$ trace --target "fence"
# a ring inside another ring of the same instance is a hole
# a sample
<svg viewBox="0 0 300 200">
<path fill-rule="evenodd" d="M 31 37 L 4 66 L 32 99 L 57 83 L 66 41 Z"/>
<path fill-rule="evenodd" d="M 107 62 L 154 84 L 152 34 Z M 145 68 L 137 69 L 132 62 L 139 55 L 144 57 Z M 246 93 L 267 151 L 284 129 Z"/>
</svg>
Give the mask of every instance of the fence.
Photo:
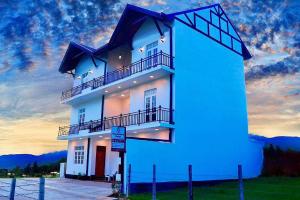
<svg viewBox="0 0 300 200">
<path fill-rule="evenodd" d="M 21 178 L 15 179 L 17 178 L 7 179 L 0 179 L 0 198 L 5 199 L 13 200 L 16 199 L 25 199 L 40 200 L 44 200 L 45 194 L 45 178 L 42 177 L 38 180 L 26 178 Z"/>
<path fill-rule="evenodd" d="M 127 197 L 129 197 L 131 193 L 132 181 L 135 178 L 140 178 L 137 176 L 143 177 L 147 177 L 152 179 L 152 187 L 151 196 L 150 194 L 152 200 L 156 200 L 157 198 L 157 190 L 158 186 L 157 179 L 157 172 L 156 165 L 153 165 L 152 174 L 147 174 L 140 172 L 134 171 L 135 176 L 133 174 L 132 167 L 133 166 L 129 165 L 127 175 L 127 180 L 125 192 Z M 194 185 L 193 179 L 194 177 L 198 178 L 201 177 L 199 176 L 204 177 L 204 175 L 197 174 L 193 174 L 193 172 L 192 165 L 188 165 L 186 174 L 180 174 L 165 173 L 165 175 L 179 176 L 181 177 L 185 176 L 186 178 L 187 183 L 186 198 L 183 199 L 193 200 L 195 199 L 199 200 L 204 199 L 206 200 L 206 198 L 201 198 L 201 196 L 197 196 L 197 198 L 195 198 L 193 188 L 194 190 L 193 183 Z M 236 189 L 228 188 L 225 189 L 227 190 L 233 190 L 232 193 L 236 196 L 235 199 L 244 200 L 244 192 L 243 175 L 242 166 L 238 164 L 236 174 L 234 175 L 237 180 L 236 185 Z M 185 183 L 181 182 L 180 186 L 184 186 Z"/>
</svg>

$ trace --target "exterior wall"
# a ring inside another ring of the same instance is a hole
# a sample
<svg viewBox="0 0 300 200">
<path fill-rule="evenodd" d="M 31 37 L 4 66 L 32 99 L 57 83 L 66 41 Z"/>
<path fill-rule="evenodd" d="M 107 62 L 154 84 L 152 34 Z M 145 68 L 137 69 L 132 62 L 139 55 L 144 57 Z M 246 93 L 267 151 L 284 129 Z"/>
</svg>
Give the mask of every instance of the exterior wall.
<svg viewBox="0 0 300 200">
<path fill-rule="evenodd" d="M 120 68 L 127 65 L 131 64 L 131 50 L 129 46 L 129 45 L 126 44 L 118 47 L 108 52 L 108 59 L 107 72 L 110 72 Z M 121 59 L 118 57 L 121 56 Z"/>
<path fill-rule="evenodd" d="M 70 124 L 78 124 L 78 113 L 81 108 L 85 108 L 85 122 L 92 120 L 97 120 L 101 118 L 102 100 L 101 96 L 92 100 L 84 102 L 82 102 L 79 104 L 73 105 L 71 111 Z"/>
<path fill-rule="evenodd" d="M 93 73 L 89 73 L 87 77 L 86 77 L 84 81 L 86 82 L 93 79 L 103 75 L 105 66 L 104 62 L 101 61 L 97 59 L 95 59 L 95 63 L 96 63 L 98 67 L 96 68 L 90 56 L 83 56 L 81 60 L 78 64 L 75 69 L 75 77 L 81 76 L 83 74 L 91 70 L 93 71 Z M 77 78 L 75 78 L 74 81 L 74 86 L 80 85 L 82 82 L 82 80 Z"/>
<path fill-rule="evenodd" d="M 85 140 L 69 140 L 68 142 L 68 146 L 67 163 L 66 174 L 75 175 L 86 175 L 86 170 L 87 152 L 87 139 L 83 139 Z M 74 150 L 75 146 L 84 146 L 84 159 L 83 164 L 75 164 L 74 161 Z"/>
<path fill-rule="evenodd" d="M 97 146 L 105 146 L 106 148 L 105 168 L 105 175 L 108 175 L 113 176 L 118 170 L 118 165 L 119 165 L 121 161 L 119 157 L 119 153 L 117 152 L 112 152 L 111 149 L 111 140 L 105 139 L 93 138 L 91 139 L 90 148 L 90 160 L 89 171 L 89 175 L 95 175 L 96 154 L 96 150 Z"/>
<path fill-rule="evenodd" d="M 104 105 L 104 116 L 107 117 L 116 116 L 121 114 L 122 113 L 129 113 L 130 102 L 130 98 L 128 96 L 126 97 L 121 97 L 121 93 L 119 94 L 117 94 L 105 96 Z"/>
<path fill-rule="evenodd" d="M 147 90 L 156 88 L 157 89 L 156 98 L 156 104 L 157 106 L 161 105 L 162 107 L 169 108 L 169 98 L 170 94 L 169 83 L 169 77 L 164 77 L 166 78 L 159 79 L 130 89 L 130 112 L 135 112 L 139 110 L 143 110 L 145 109 L 144 100 L 144 92 Z"/>
<path fill-rule="evenodd" d="M 169 54 L 169 40 L 170 42 L 169 35 L 169 31 L 164 25 L 159 22 L 159 24 L 165 36 L 165 41 L 163 44 L 160 40 L 161 37 L 153 21 L 154 20 L 148 19 L 140 28 L 136 33 L 133 38 L 132 43 L 133 47 L 132 54 L 132 61 L 134 62 L 146 57 L 147 57 L 146 50 L 146 45 L 156 41 L 158 41 L 158 51 L 162 51 L 168 54 Z M 140 52 L 139 48 L 143 48 L 145 50 L 142 52 Z"/>
<path fill-rule="evenodd" d="M 244 176 L 248 178 L 259 176 L 262 159 L 261 146 L 250 143 L 248 137 L 247 112 L 243 62 L 243 58 L 212 40 L 181 23 L 175 21 L 175 49 L 176 53 L 174 61 L 176 72 L 174 77 L 176 88 L 175 143 L 164 143 L 160 142 L 128 140 L 127 145 L 126 164 L 132 164 L 132 179 L 138 182 L 151 182 L 152 164 L 157 164 L 157 181 L 187 181 L 186 173 L 188 164 L 193 164 L 193 180 L 210 180 L 231 179 L 237 177 L 237 165 L 242 163 L 244 170 Z M 144 173 L 143 177 L 134 172 Z"/>
</svg>

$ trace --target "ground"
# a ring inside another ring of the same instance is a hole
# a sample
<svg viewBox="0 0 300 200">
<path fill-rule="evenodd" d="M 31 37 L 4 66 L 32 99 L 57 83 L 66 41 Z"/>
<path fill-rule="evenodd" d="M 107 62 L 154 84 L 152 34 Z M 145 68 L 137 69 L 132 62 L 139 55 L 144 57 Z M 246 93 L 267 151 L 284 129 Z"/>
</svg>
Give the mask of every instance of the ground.
<svg viewBox="0 0 300 200">
<path fill-rule="evenodd" d="M 81 180 L 66 179 L 50 178 L 45 180 L 45 200 L 57 200 L 61 199 L 66 200 L 108 200 L 113 199 L 106 197 L 112 193 L 111 184 L 107 183 L 88 181 L 79 181 Z M 40 181 L 36 178 L 28 178 L 24 179 L 17 179 L 15 200 L 38 199 L 38 192 L 39 187 L 38 183 Z M 10 179 L 0 179 L 0 200 L 7 200 L 8 198 L 2 196 L 6 196 L 10 193 L 8 191 L 10 187 Z"/>
<path fill-rule="evenodd" d="M 111 200 L 112 198 L 107 197 L 111 192 L 111 184 L 98 182 L 73 180 L 74 179 L 66 179 L 50 178 L 45 180 L 45 200 L 61 199 L 66 200 Z M 245 195 L 245 200 L 300 200 L 300 177 L 295 178 L 279 177 L 271 177 L 269 178 L 260 178 L 244 181 Z M 238 200 L 238 185 L 237 181 L 233 181 L 225 183 L 211 186 L 194 187 L 194 200 Z M 16 196 L 15 200 L 37 199 L 38 195 L 37 192 L 39 187 L 37 178 L 17 179 Z M 157 200 L 187 200 L 187 188 L 181 188 L 176 190 L 165 192 L 159 192 L 157 196 Z M 10 179 L 0 179 L 0 200 L 7 200 L 7 197 L 1 197 L 2 195 L 7 196 L 9 193 Z M 151 194 L 138 194 L 130 196 L 130 200 L 151 200 Z"/>
<path fill-rule="evenodd" d="M 256 178 L 258 179 L 244 181 L 245 195 L 246 200 L 300 200 L 300 177 L 295 178 L 279 177 L 271 177 L 269 178 Z M 237 200 L 239 195 L 238 190 L 238 182 L 229 182 L 212 186 L 200 187 L 194 187 L 194 200 Z M 165 192 L 160 192 L 157 196 L 157 200 L 183 200 L 188 198 L 187 188 L 182 188 L 176 190 Z M 140 194 L 138 195 L 132 195 L 130 200 L 151 200 L 151 194 Z"/>
</svg>

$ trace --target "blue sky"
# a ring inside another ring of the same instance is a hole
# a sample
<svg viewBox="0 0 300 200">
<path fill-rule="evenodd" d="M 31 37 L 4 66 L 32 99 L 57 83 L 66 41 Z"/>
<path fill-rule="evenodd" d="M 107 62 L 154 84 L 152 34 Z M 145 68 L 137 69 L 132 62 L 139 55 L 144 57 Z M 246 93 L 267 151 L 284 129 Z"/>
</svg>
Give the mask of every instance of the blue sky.
<svg viewBox="0 0 300 200">
<path fill-rule="evenodd" d="M 59 103 L 62 90 L 69 88 L 72 82 L 71 78 L 59 73 L 58 68 L 69 42 L 73 41 L 97 48 L 105 43 L 110 36 L 126 4 L 135 4 L 136 1 L 109 0 L 103 1 L 96 0 L 84 1 L 58 0 L 35 1 L 27 0 L 20 1 L 14 0 L 10 1 L 5 0 L 0 2 L 0 143 L 0 154 L 17 153 L 32 153 L 36 154 L 66 148 L 66 142 L 56 141 L 58 126 L 68 124 L 69 108 Z M 267 136 L 285 135 L 300 136 L 300 15 L 300 4 L 295 0 L 262 1 L 250 0 L 225 0 L 219 2 L 237 28 L 243 40 L 254 57 L 250 60 L 245 62 L 245 75 L 247 82 L 247 89 L 249 120 L 249 132 Z M 168 13 L 215 3 L 215 1 L 155 0 L 140 0 L 138 6 L 157 11 Z"/>
</svg>

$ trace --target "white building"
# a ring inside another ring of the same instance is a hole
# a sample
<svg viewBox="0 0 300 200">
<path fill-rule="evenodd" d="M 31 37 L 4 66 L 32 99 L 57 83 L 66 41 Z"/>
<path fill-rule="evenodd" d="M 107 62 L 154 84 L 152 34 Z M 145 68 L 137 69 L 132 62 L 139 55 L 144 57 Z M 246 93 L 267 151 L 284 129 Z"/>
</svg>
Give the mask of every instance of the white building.
<svg viewBox="0 0 300 200">
<path fill-rule="evenodd" d="M 128 165 L 132 166 L 132 183 L 151 183 L 152 165 L 157 164 L 157 182 L 181 182 L 187 180 L 187 165 L 193 164 L 193 180 L 198 181 L 232 179 L 237 177 L 237 165 L 242 164 L 244 176 L 248 178 L 259 176 L 263 158 L 261 144 L 249 140 L 248 135 L 247 109 L 243 60 L 250 59 L 251 56 L 236 30 L 219 4 L 176 13 L 168 14 L 154 12 L 130 5 L 127 5 L 108 44 L 96 49 L 71 42 L 59 69 L 59 72 L 72 74 L 74 78 L 74 87 L 62 93 L 62 102 L 71 106 L 70 126 L 60 127 L 58 140 L 68 140 L 68 152 L 66 177 L 75 177 L 80 175 L 86 178 L 101 178 L 121 173 L 125 181 Z M 111 151 L 111 129 L 114 125 L 127 127 L 127 142 L 125 154 Z"/>
</svg>

